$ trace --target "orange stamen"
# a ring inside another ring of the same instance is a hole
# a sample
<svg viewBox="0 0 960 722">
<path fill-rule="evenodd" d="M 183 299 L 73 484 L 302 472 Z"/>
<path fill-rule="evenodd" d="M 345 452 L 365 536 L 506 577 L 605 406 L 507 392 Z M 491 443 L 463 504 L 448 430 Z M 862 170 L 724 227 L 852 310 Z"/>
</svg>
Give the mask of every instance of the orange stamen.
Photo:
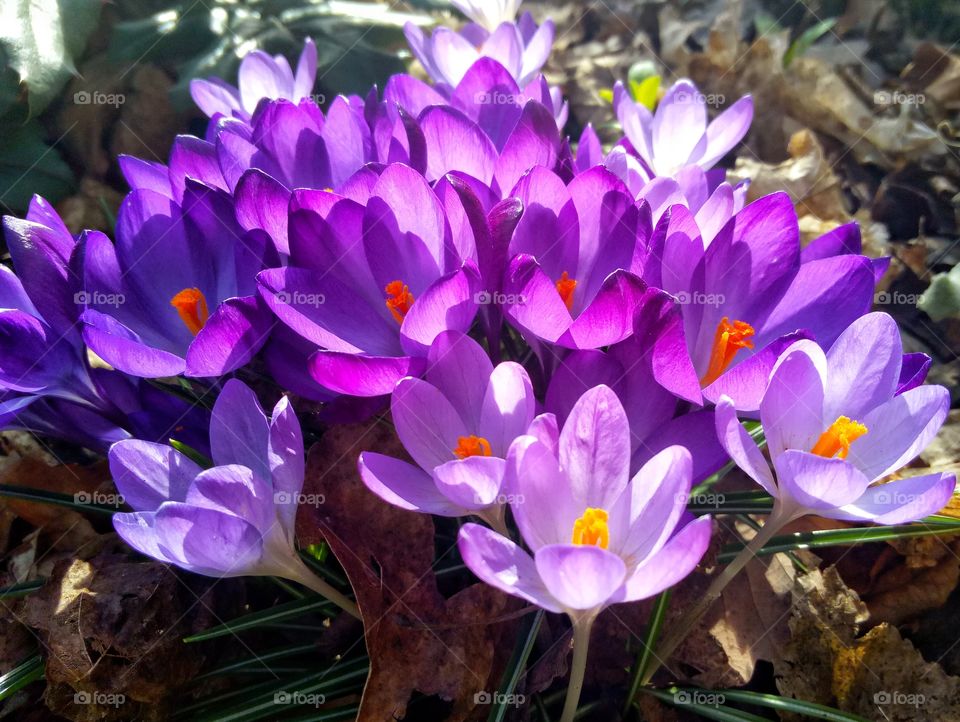
<svg viewBox="0 0 960 722">
<path fill-rule="evenodd" d="M 577 281 L 569 277 L 568 273 L 564 271 L 559 279 L 556 283 L 556 288 L 568 311 L 572 311 L 574 296 L 574 292 L 577 285 Z"/>
<path fill-rule="evenodd" d="M 742 348 L 753 349 L 755 344 L 749 339 L 755 335 L 755 329 L 748 323 L 736 320 L 731 324 L 728 317 L 724 317 L 718 325 L 707 371 L 700 380 L 702 388 L 712 383 L 724 373 L 733 361 L 738 351 Z"/>
<path fill-rule="evenodd" d="M 603 549 L 608 549 L 609 543 L 608 511 L 600 508 L 587 508 L 583 515 L 574 522 L 572 537 L 572 543 L 578 545 L 587 545 L 598 546 Z"/>
<path fill-rule="evenodd" d="M 869 431 L 864 424 L 852 420 L 845 416 L 840 416 L 820 437 L 811 450 L 813 454 L 829 458 L 837 456 L 841 459 L 846 459 L 852 443 Z"/>
<path fill-rule="evenodd" d="M 399 280 L 391 281 L 385 288 L 387 296 L 386 305 L 396 321 L 402 325 L 405 316 L 412 306 L 414 302 L 414 297 L 410 292 L 408 286 Z"/>
<path fill-rule="evenodd" d="M 179 292 L 171 299 L 170 303 L 176 310 L 181 320 L 195 337 L 204 326 L 209 317 L 209 311 L 204 294 L 197 288 L 185 288 Z"/>
<path fill-rule="evenodd" d="M 459 458 L 463 459 L 474 456 L 484 456 L 488 457 L 492 455 L 492 451 L 491 446 L 487 439 L 473 435 L 458 437 L 458 444 L 453 453 Z"/>
</svg>

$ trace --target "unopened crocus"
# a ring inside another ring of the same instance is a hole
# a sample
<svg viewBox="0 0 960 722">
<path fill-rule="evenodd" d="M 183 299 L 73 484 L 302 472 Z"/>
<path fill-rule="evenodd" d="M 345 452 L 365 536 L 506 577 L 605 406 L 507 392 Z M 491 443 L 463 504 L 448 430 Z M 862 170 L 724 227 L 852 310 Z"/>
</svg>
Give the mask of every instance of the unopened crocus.
<svg viewBox="0 0 960 722">
<path fill-rule="evenodd" d="M 753 116 L 753 102 L 750 96 L 742 97 L 712 121 L 708 122 L 707 99 L 690 80 L 681 79 L 668 89 L 653 113 L 634 99 L 621 82 L 614 87 L 614 108 L 626 138 L 642 163 L 650 179 L 656 176 L 672 176 L 685 165 L 696 165 L 707 171 L 741 141 L 749 129 Z"/>
<path fill-rule="evenodd" d="M 631 480 L 629 472 L 630 438 L 628 419 L 615 393 L 609 387 L 599 386 L 582 395 L 564 423 L 556 448 L 533 436 L 520 437 L 511 448 L 507 462 L 513 515 L 529 552 L 506 537 L 480 525 L 468 524 L 460 530 L 459 547 L 465 563 L 480 579 L 501 590 L 550 611 L 567 613 L 574 625 L 574 658 L 563 722 L 573 719 L 582 682 L 590 631 L 594 619 L 608 605 L 647 598 L 677 583 L 694 569 L 707 549 L 712 531 L 709 516 L 692 521 L 685 509 L 691 486 L 691 457 L 685 448 L 672 445 L 649 460 Z"/>
<path fill-rule="evenodd" d="M 894 524 L 916 520 L 940 510 L 952 496 L 956 481 L 953 473 L 926 474 L 875 484 L 905 466 L 924 449 L 940 429 L 949 410 L 949 393 L 943 386 L 921 385 L 898 394 L 904 353 L 895 320 L 883 313 L 871 313 L 852 323 L 826 352 L 810 340 L 801 340 L 789 347 L 777 361 L 759 411 L 773 469 L 738 420 L 733 403 L 724 397 L 717 406 L 717 433 L 734 462 L 776 499 L 771 524 L 782 524 L 805 513 L 852 521 Z"/>
<path fill-rule="evenodd" d="M 310 572 L 294 550 L 295 520 L 304 478 L 304 452 L 301 428 L 287 397 L 280 399 L 268 420 L 252 390 L 236 379 L 226 382 L 213 408 L 210 427 L 210 442 L 213 466 L 206 469 L 170 446 L 133 439 L 117 442 L 108 453 L 111 471 L 119 492 L 136 512 L 114 514 L 113 521 L 117 533 L 133 548 L 150 557 L 196 573 L 217 577 L 272 575 L 296 581 L 316 591 L 356 617 L 356 605 Z"/>
<path fill-rule="evenodd" d="M 392 417 L 400 440 L 416 464 L 371 452 L 362 452 L 358 463 L 361 477 L 369 489 L 388 502 L 406 509 L 445 516 L 477 516 L 505 534 L 504 514 L 507 497 L 503 487 L 507 452 L 514 439 L 527 433 L 534 416 L 536 402 L 527 372 L 516 362 L 505 362 L 494 367 L 484 350 L 466 334 L 447 331 L 436 338 L 427 359 L 428 367 L 424 379 L 402 378 L 391 397 Z"/>
<path fill-rule="evenodd" d="M 445 330 L 468 331 L 476 315 L 479 272 L 469 249 L 456 249 L 444 209 L 424 177 L 403 164 L 392 164 L 376 177 L 364 204 L 327 191 L 297 191 L 291 201 L 290 230 L 290 266 L 262 271 L 258 277 L 261 296 L 282 322 L 321 349 L 311 358 L 310 369 L 315 380 L 334 392 L 358 396 L 389 395 L 397 381 L 407 375 L 420 376 L 425 369 L 428 350 L 435 338 Z"/>
<path fill-rule="evenodd" d="M 190 90 L 193 100 L 209 118 L 219 115 L 248 120 L 263 99 L 285 99 L 296 103 L 312 95 L 317 71 L 317 50 L 312 40 L 307 38 L 294 73 L 285 57 L 281 55 L 272 56 L 260 50 L 249 52 L 240 63 L 238 75 L 238 87 L 233 86 L 218 78 L 191 80 Z"/>
</svg>

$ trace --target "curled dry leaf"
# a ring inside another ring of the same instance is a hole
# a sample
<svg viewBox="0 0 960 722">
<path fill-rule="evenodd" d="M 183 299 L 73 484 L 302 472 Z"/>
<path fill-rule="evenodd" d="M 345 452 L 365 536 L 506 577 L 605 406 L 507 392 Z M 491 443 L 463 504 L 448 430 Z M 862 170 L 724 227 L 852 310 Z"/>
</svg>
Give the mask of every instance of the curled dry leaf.
<svg viewBox="0 0 960 722">
<path fill-rule="evenodd" d="M 521 606 L 487 585 L 474 584 L 446 600 L 438 589 L 434 571 L 434 524 L 429 516 L 405 511 L 382 502 L 362 485 L 355 466 L 360 449 L 402 455 L 393 432 L 385 426 L 344 425 L 331 428 L 309 452 L 303 494 L 324 500 L 322 504 L 300 506 L 297 522 L 298 538 L 307 545 L 325 539 L 348 575 L 364 622 L 364 635 L 371 666 L 358 717 L 361 722 L 402 719 L 413 691 L 454 701 L 448 720 L 466 720 L 474 706 L 476 693 L 496 690 L 503 663 L 512 650 L 514 622 L 488 623 Z M 448 545 L 435 554 L 442 560 L 452 549 Z"/>
</svg>

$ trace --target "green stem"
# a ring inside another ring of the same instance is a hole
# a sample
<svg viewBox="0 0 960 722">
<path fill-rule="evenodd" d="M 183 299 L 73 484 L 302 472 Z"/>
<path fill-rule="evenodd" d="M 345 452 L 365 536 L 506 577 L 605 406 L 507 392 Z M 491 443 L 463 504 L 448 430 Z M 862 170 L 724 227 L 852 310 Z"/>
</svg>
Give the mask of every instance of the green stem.
<svg viewBox="0 0 960 722">
<path fill-rule="evenodd" d="M 573 620 L 573 656 L 570 677 L 565 701 L 560 722 L 573 722 L 576 714 L 583 686 L 591 630 L 596 614 L 590 615 Z"/>
<path fill-rule="evenodd" d="M 687 612 L 682 621 L 663 641 L 654 654 L 654 659 L 642 676 L 641 685 L 646 685 L 662 664 L 664 664 L 701 618 L 721 595 L 724 589 L 757 553 L 774 536 L 792 519 L 793 515 L 776 505 L 764 525 L 754 537 L 716 577 L 694 607 Z"/>
<path fill-rule="evenodd" d="M 667 589 L 659 595 L 650 613 L 645 636 L 635 662 L 630 686 L 621 716 L 626 717 L 629 708 L 640 689 L 643 672 L 651 664 L 651 660 L 665 617 L 671 594 L 671 590 Z"/>
<path fill-rule="evenodd" d="M 357 619 L 362 621 L 362 617 L 356 604 L 335 588 L 325 581 L 313 574 L 309 573 L 303 576 L 305 577 L 294 579 L 335 604 L 345 612 Z"/>
</svg>

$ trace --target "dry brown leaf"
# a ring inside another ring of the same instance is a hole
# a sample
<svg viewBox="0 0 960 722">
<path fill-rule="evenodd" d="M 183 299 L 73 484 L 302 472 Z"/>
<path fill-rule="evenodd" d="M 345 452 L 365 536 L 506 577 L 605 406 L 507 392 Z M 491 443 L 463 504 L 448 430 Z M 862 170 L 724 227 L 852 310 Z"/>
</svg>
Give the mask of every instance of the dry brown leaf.
<svg viewBox="0 0 960 722">
<path fill-rule="evenodd" d="M 514 622 L 489 623 L 520 604 L 484 584 L 474 584 L 446 600 L 439 591 L 433 569 L 435 554 L 433 520 L 427 515 L 408 512 L 387 504 L 366 489 L 356 472 L 356 460 L 361 448 L 399 454 L 399 442 L 386 426 L 342 425 L 330 429 L 309 452 L 304 494 L 323 495 L 324 503 L 316 506 L 301 505 L 298 517 L 298 536 L 305 544 L 325 539 L 345 570 L 354 591 L 364 622 L 364 633 L 371 666 L 358 717 L 361 722 L 403 719 L 410 696 L 415 690 L 454 702 L 448 720 L 465 720 L 476 705 L 475 694 L 497 689 L 501 665 L 512 649 L 512 639 L 498 645 L 504 630 L 513 629 Z"/>
<path fill-rule="evenodd" d="M 960 57 L 935 43 L 923 42 L 918 45 L 914 53 L 913 61 L 904 70 L 901 76 L 910 86 L 923 91 L 924 96 L 928 96 L 939 105 L 948 110 L 960 108 Z"/>
</svg>

